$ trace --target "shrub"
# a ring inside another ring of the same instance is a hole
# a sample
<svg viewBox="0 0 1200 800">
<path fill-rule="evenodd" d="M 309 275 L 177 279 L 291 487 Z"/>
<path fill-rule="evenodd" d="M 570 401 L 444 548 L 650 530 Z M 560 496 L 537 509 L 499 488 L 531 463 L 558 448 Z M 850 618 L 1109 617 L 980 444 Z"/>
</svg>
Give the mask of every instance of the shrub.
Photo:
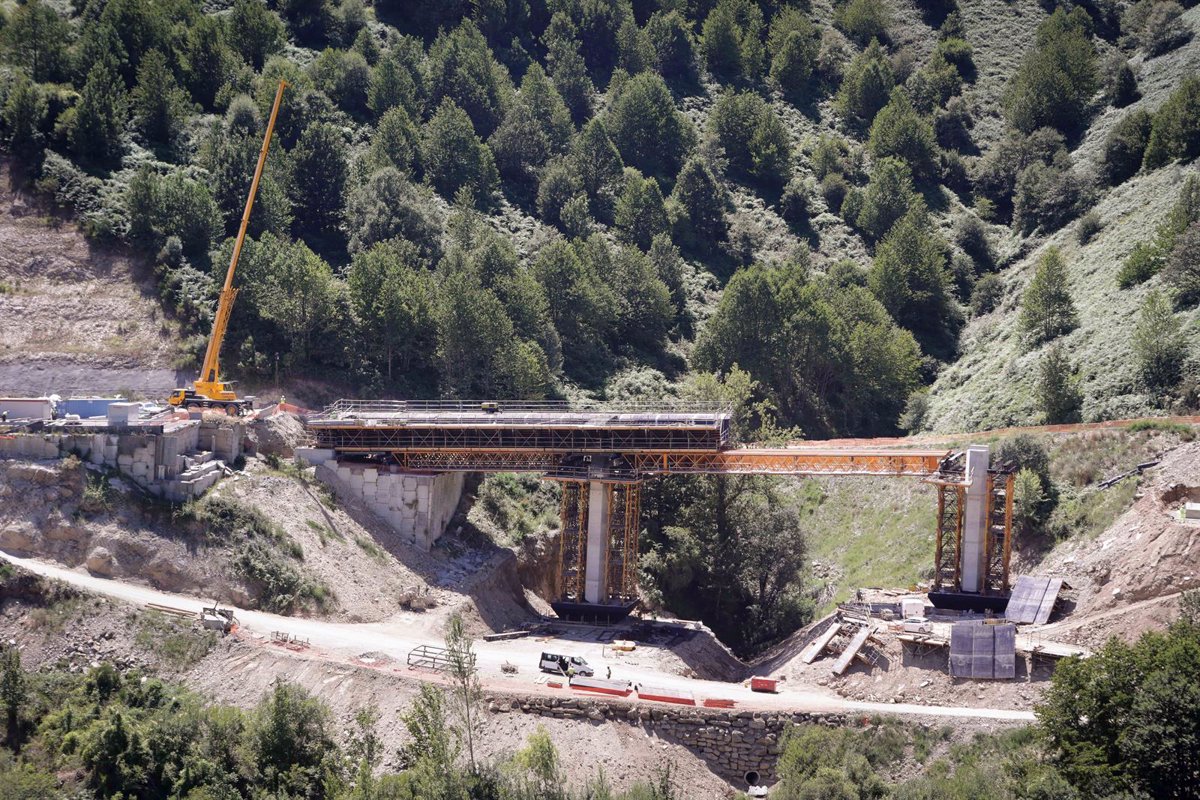
<svg viewBox="0 0 1200 800">
<path fill-rule="evenodd" d="M 810 217 L 810 199 L 811 192 L 808 185 L 802 178 L 795 177 L 790 180 L 785 188 L 780 200 L 780 210 L 782 218 L 795 228 L 801 228 L 807 225 Z"/>
<path fill-rule="evenodd" d="M 1153 118 L 1148 111 L 1137 109 L 1127 114 L 1113 127 L 1105 141 L 1101 173 L 1109 185 L 1116 186 L 1134 175 L 1141 167 L 1152 128 Z"/>
<path fill-rule="evenodd" d="M 1087 203 L 1087 197 L 1082 180 L 1071 166 L 1068 158 L 1057 159 L 1053 164 L 1034 163 L 1021 172 L 1017 182 L 1014 198 L 1014 224 L 1027 232 L 1038 228 L 1049 231 L 1060 228 L 1075 216 L 1081 206 Z"/>
<path fill-rule="evenodd" d="M 826 134 L 819 138 L 811 156 L 811 166 L 818 180 L 822 180 L 832 173 L 838 173 L 844 175 L 851 175 L 857 173 L 860 166 L 860 160 L 845 139 L 833 134 Z"/>
<path fill-rule="evenodd" d="M 443 223 L 428 187 L 414 185 L 395 168 L 387 167 L 378 171 L 350 194 L 347 211 L 347 225 L 350 235 L 349 249 L 353 253 L 367 250 L 376 243 L 399 237 L 416 245 L 426 258 L 435 259 L 439 254 Z"/>
<path fill-rule="evenodd" d="M 777 114 L 759 95 L 751 92 L 727 93 L 717 102 L 710 117 L 710 128 L 723 148 L 732 172 L 737 175 L 748 177 L 764 185 L 777 188 L 785 182 L 790 172 L 790 139 Z"/>
<path fill-rule="evenodd" d="M 696 247 L 725 240 L 728 228 L 725 216 L 725 208 L 727 201 L 727 193 L 706 164 L 694 156 L 684 166 L 680 173 L 671 196 L 680 206 L 684 213 L 683 225 L 684 240 Z"/>
<path fill-rule="evenodd" d="M 904 161 L 894 158 L 885 158 L 877 162 L 870 181 L 863 195 L 862 207 L 855 220 L 857 226 L 870 241 L 876 241 L 882 238 L 896 221 L 907 211 L 914 195 L 909 167 Z"/>
<path fill-rule="evenodd" d="M 1117 108 L 1123 108 L 1138 99 L 1139 95 L 1136 77 L 1131 66 L 1128 61 L 1122 59 L 1111 71 L 1107 82 L 1105 94 L 1108 103 Z"/>
<path fill-rule="evenodd" d="M 818 54 L 818 38 L 816 30 L 801 9 L 785 6 L 772 21 L 768 42 L 768 51 L 770 55 L 770 79 L 786 97 L 795 100 L 802 98 L 815 68 Z"/>
<path fill-rule="evenodd" d="M 921 389 L 910 394 L 898 422 L 899 427 L 911 434 L 919 433 L 925 426 L 929 408 L 929 393 L 927 389 Z"/>
<path fill-rule="evenodd" d="M 833 213 L 840 213 L 850 188 L 848 183 L 843 175 L 839 173 L 830 173 L 822 180 L 820 191 L 825 200 L 828 207 Z M 848 222 L 855 223 L 857 219 L 857 211 L 850 217 L 844 217 Z"/>
<path fill-rule="evenodd" d="M 1146 20 L 1139 37 L 1139 41 L 1151 57 L 1163 54 L 1184 44 L 1191 39 L 1191 31 L 1182 19 L 1183 9 L 1179 4 L 1167 0 L 1163 2 L 1155 2 Z"/>
<path fill-rule="evenodd" d="M 1000 214 L 1007 218 L 1018 179 L 1023 170 L 1033 163 L 1051 164 L 1066 150 L 1063 135 L 1050 128 L 1043 128 L 1027 135 L 1012 129 L 1008 135 L 988 151 L 986 155 L 978 162 L 975 177 L 975 191 L 977 197 L 982 196 L 992 201 Z"/>
<path fill-rule="evenodd" d="M 1120 288 L 1127 289 L 1146 281 L 1158 273 L 1162 266 L 1163 260 L 1162 254 L 1153 243 L 1141 242 L 1136 244 L 1123 263 L 1117 277 L 1117 282 Z"/>
<path fill-rule="evenodd" d="M 586 196 L 582 194 L 584 187 L 570 159 L 559 159 L 546 166 L 542 173 L 536 201 L 539 217 L 552 224 L 562 223 L 562 212 L 567 202 L 577 196 L 584 196 L 586 203 Z"/>
<path fill-rule="evenodd" d="M 1077 313 L 1068 288 L 1066 265 L 1056 247 L 1049 247 L 1039 262 L 1034 274 L 1023 296 L 1020 323 L 1027 344 L 1031 349 L 1042 343 L 1050 341 L 1073 330 L 1078 324 Z"/>
<path fill-rule="evenodd" d="M 616 207 L 614 224 L 621 239 L 644 250 L 648 250 L 654 237 L 668 229 L 668 221 L 663 198 L 657 182 L 652 178 L 644 178 L 631 168 L 626 171 L 626 186 Z"/>
<path fill-rule="evenodd" d="M 973 48 L 967 41 L 958 37 L 941 38 L 935 48 L 935 52 L 955 67 L 963 79 L 970 81 L 974 79 L 976 69 L 973 59 Z"/>
<path fill-rule="evenodd" d="M 837 27 L 851 39 L 861 46 L 865 46 L 873 40 L 887 41 L 887 30 L 891 21 L 889 11 L 881 0 L 848 0 L 835 11 L 834 21 Z"/>
<path fill-rule="evenodd" d="M 1096 210 L 1091 210 L 1081 218 L 1077 226 L 1076 237 L 1079 244 L 1084 245 L 1090 241 L 1103 229 L 1103 225 Z"/>
<path fill-rule="evenodd" d="M 1003 280 L 997 274 L 987 274 L 980 278 L 975 284 L 972 291 L 970 302 L 972 314 L 977 317 L 990 312 L 995 309 L 1003 298 L 1004 292 Z"/>
<path fill-rule="evenodd" d="M 917 113 L 907 92 L 900 87 L 892 92 L 890 101 L 875 117 L 871 126 L 868 145 L 871 153 L 877 160 L 891 157 L 903 160 L 909 167 L 913 179 L 920 183 L 928 182 L 937 177 L 939 152 L 931 124 Z"/>
<path fill-rule="evenodd" d="M 677 10 L 667 12 L 657 11 L 648 20 L 645 30 L 654 54 L 654 65 L 656 70 L 668 80 L 685 80 L 691 78 L 695 71 L 695 59 L 694 44 L 689 23 Z"/>
<path fill-rule="evenodd" d="M 955 240 L 961 249 L 975 261 L 981 268 L 988 269 L 994 267 L 994 258 L 986 227 L 977 216 L 969 214 L 960 218 L 955 226 Z"/>
</svg>

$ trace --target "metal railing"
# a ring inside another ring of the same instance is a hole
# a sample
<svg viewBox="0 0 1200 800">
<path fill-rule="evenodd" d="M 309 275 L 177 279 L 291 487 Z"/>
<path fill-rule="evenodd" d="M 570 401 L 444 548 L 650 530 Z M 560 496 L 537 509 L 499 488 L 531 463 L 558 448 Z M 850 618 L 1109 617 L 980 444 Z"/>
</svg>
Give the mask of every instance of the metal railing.
<svg viewBox="0 0 1200 800">
<path fill-rule="evenodd" d="M 669 400 L 650 402 L 625 402 L 590 400 L 561 401 L 557 400 L 534 401 L 526 400 L 371 400 L 339 399 L 309 420 L 336 418 L 349 415 L 401 415 L 411 413 L 447 412 L 466 413 L 548 412 L 555 413 L 586 412 L 624 414 L 667 414 L 678 413 L 728 415 L 733 409 L 726 403 L 703 401 Z"/>
</svg>

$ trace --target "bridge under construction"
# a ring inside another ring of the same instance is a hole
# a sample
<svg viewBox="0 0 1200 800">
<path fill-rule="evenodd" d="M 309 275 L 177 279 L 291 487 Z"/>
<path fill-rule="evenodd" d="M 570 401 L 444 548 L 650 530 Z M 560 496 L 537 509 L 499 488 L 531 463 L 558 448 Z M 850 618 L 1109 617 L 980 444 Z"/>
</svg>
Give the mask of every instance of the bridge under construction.
<svg viewBox="0 0 1200 800">
<path fill-rule="evenodd" d="M 339 401 L 305 421 L 317 447 L 332 452 L 338 460 L 364 461 L 401 473 L 433 474 L 453 472 L 535 472 L 561 484 L 559 571 L 560 596 L 552 605 L 562 618 L 611 618 L 625 615 L 637 604 L 638 538 L 641 522 L 641 491 L 645 479 L 672 474 L 757 474 L 768 475 L 914 477 L 934 485 L 938 506 L 932 597 L 934 602 L 959 608 L 1003 607 L 1009 593 L 1013 470 L 990 467 L 988 447 L 975 445 L 962 452 L 854 446 L 822 447 L 818 441 L 775 448 L 740 447 L 733 439 L 729 408 L 703 403 L 607 405 L 509 401 Z"/>
</svg>

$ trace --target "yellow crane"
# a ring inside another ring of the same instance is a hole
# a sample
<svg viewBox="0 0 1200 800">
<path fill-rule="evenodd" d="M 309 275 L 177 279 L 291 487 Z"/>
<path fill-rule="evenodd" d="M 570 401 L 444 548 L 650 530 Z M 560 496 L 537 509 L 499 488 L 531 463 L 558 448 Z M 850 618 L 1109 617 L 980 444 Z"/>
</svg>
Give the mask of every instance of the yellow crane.
<svg viewBox="0 0 1200 800">
<path fill-rule="evenodd" d="M 231 383 L 222 380 L 219 363 L 220 351 L 237 291 L 233 286 L 235 271 L 243 245 L 252 208 L 263 170 L 286 83 L 281 80 L 278 86 L 249 193 L 218 304 L 211 334 L 200 373 L 190 389 L 177 389 L 168 400 L 170 405 L 195 410 L 205 408 L 220 409 L 231 415 L 242 415 L 251 408 L 251 400 L 238 398 Z"/>
</svg>

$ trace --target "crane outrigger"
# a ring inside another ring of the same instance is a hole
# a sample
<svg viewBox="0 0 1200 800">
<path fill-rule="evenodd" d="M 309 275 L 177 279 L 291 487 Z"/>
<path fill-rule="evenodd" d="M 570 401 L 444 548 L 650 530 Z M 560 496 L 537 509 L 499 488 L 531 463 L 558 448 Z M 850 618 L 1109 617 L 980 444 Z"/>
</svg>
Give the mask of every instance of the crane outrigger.
<svg viewBox="0 0 1200 800">
<path fill-rule="evenodd" d="M 185 408 L 190 411 L 207 408 L 218 409 L 232 415 L 242 415 L 251 409 L 252 399 L 238 397 L 231 382 L 223 381 L 220 370 L 219 357 L 237 290 L 233 286 L 233 279 L 244 241 L 251 212 L 261 178 L 286 83 L 281 80 L 278 86 L 249 193 L 218 304 L 209 341 L 200 373 L 190 389 L 177 389 L 168 400 L 169 405 Z"/>
</svg>

